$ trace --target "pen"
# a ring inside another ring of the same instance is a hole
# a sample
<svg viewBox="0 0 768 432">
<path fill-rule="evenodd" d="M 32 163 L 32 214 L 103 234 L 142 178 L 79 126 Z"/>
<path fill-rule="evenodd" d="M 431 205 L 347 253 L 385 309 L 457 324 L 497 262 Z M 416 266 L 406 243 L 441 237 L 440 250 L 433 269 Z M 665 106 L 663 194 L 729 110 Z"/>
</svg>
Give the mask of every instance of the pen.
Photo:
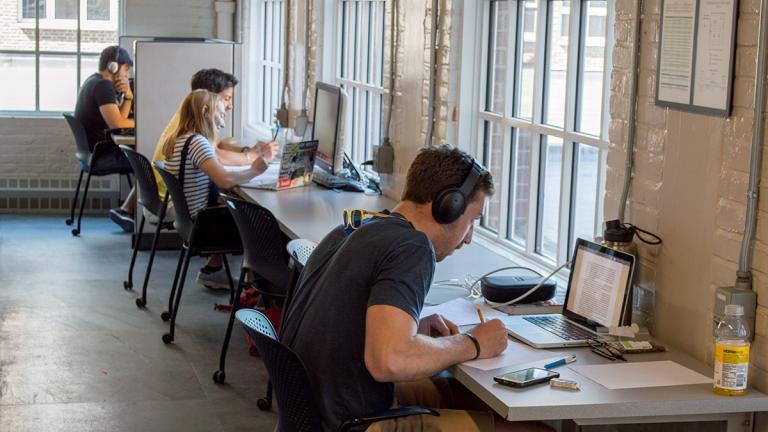
<svg viewBox="0 0 768 432">
<path fill-rule="evenodd" d="M 480 308 L 476 308 L 477 312 L 481 324 L 486 322 L 485 321 L 484 316 L 481 309 Z"/>
<path fill-rule="evenodd" d="M 569 355 L 565 357 L 551 362 L 544 365 L 544 369 L 548 369 L 559 366 L 574 362 L 576 360 L 576 356 L 574 355 Z"/>
<path fill-rule="evenodd" d="M 281 129 L 281 127 L 280 123 L 277 123 L 276 129 L 274 134 L 273 139 L 272 141 L 276 140 L 279 133 Z"/>
</svg>

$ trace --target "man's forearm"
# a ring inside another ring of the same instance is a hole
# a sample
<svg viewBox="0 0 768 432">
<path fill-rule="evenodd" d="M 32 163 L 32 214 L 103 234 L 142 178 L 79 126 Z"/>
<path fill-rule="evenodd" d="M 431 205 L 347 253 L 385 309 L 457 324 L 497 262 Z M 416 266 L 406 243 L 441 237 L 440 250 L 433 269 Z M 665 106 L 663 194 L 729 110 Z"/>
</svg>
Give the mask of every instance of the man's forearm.
<svg viewBox="0 0 768 432">
<path fill-rule="evenodd" d="M 457 335 L 435 338 L 422 335 L 415 335 L 412 343 L 402 345 L 402 349 L 390 349 L 385 363 L 391 366 L 386 371 L 371 371 L 375 378 L 380 381 L 388 381 L 392 382 L 416 380 L 434 375 L 454 365 L 474 358 L 476 354 L 476 347 L 466 335 L 458 334 Z M 378 377 L 379 372 L 383 375 Z"/>
<path fill-rule="evenodd" d="M 125 99 L 120 107 L 120 109 L 121 117 L 124 119 L 128 119 L 132 105 L 132 99 Z"/>
</svg>

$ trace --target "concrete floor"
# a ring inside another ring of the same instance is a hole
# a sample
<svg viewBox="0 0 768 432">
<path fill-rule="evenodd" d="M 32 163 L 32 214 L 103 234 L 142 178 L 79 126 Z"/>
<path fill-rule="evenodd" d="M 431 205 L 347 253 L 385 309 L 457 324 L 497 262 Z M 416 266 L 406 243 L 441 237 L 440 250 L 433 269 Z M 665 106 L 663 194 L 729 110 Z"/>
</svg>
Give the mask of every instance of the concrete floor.
<svg viewBox="0 0 768 432">
<path fill-rule="evenodd" d="M 194 283 L 195 272 L 204 262 L 199 258 L 193 259 L 179 313 L 175 344 L 164 346 L 160 336 L 168 330 L 161 318 L 179 251 L 161 251 L 156 258 L 149 288 L 148 307 L 142 311 L 134 305 L 146 265 L 148 252 L 140 252 L 134 276 L 134 291 L 122 290 L 130 260 L 129 237 L 105 217 L 85 216 L 80 238 L 73 238 L 63 216 L 28 216 L 0 215 L 0 431 L 273 431 L 277 420 L 275 412 L 260 412 L 255 401 L 264 395 L 267 377 L 262 361 L 248 355 L 243 332 L 236 324 L 227 365 L 227 384 L 217 386 L 212 380 L 229 314 L 212 310 L 214 303 L 227 303 L 228 292 L 211 291 Z"/>
</svg>

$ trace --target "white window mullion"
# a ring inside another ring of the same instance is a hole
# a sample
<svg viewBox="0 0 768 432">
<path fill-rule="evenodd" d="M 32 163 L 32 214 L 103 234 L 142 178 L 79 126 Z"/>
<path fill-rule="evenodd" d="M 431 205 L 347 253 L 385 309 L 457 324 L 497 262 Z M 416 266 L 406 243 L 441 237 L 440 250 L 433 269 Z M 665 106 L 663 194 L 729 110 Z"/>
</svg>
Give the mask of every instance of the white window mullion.
<svg viewBox="0 0 768 432">
<path fill-rule="evenodd" d="M 513 150 L 513 136 L 514 130 L 510 127 L 504 127 L 502 154 L 501 156 L 502 160 L 501 179 L 495 179 L 496 184 L 500 186 L 496 193 L 500 195 L 500 214 L 498 232 L 498 239 L 506 239 L 508 236 L 510 199 L 512 184 L 510 175 L 511 171 L 511 158 Z"/>
</svg>

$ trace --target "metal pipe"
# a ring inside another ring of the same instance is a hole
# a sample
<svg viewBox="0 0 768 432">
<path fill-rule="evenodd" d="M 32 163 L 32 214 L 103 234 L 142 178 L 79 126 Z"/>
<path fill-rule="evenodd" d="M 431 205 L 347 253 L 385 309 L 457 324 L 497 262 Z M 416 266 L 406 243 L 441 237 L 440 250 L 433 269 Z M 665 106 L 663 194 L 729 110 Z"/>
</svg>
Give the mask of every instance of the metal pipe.
<svg viewBox="0 0 768 432">
<path fill-rule="evenodd" d="M 242 15 L 243 11 L 243 7 L 242 0 L 236 0 L 235 21 L 234 41 L 237 43 L 242 43 L 243 38 L 242 37 L 243 28 L 242 23 L 243 18 Z"/>
<path fill-rule="evenodd" d="M 395 93 L 396 64 L 398 28 L 399 19 L 398 15 L 398 0 L 393 0 L 392 3 L 391 29 L 390 44 L 390 58 L 389 103 L 387 115 L 387 120 L 384 139 L 389 140 Z"/>
<path fill-rule="evenodd" d="M 736 288 L 751 289 L 752 282 L 751 266 L 754 237 L 757 221 L 757 214 L 759 199 L 759 186 L 761 175 L 762 153 L 762 141 L 764 133 L 764 126 L 763 113 L 765 104 L 764 100 L 766 71 L 766 61 L 768 57 L 766 50 L 766 36 L 768 32 L 768 0 L 761 0 L 759 35 L 757 43 L 758 60 L 756 70 L 754 101 L 754 132 L 752 138 L 752 145 L 749 176 L 749 184 L 747 194 L 747 210 L 744 234 L 742 240 L 739 261 L 739 269 L 737 273 Z"/>
<path fill-rule="evenodd" d="M 640 39 L 641 15 L 643 11 L 644 4 L 644 0 L 637 0 L 635 13 L 634 34 L 635 54 L 632 65 L 633 77 L 630 100 L 628 128 L 628 132 L 627 151 L 624 164 L 625 172 L 622 193 L 619 203 L 619 210 L 618 219 L 624 223 L 626 209 L 632 178 L 633 160 L 635 144 L 637 92 L 639 77 L 640 47 L 641 43 Z"/>
<path fill-rule="evenodd" d="M 430 72 L 429 89 L 428 112 L 428 122 L 425 143 L 425 147 L 430 147 L 432 143 L 434 120 L 435 87 L 436 69 L 436 42 L 438 29 L 439 5 L 439 0 L 432 0 L 432 23 L 430 43 Z"/>
</svg>

